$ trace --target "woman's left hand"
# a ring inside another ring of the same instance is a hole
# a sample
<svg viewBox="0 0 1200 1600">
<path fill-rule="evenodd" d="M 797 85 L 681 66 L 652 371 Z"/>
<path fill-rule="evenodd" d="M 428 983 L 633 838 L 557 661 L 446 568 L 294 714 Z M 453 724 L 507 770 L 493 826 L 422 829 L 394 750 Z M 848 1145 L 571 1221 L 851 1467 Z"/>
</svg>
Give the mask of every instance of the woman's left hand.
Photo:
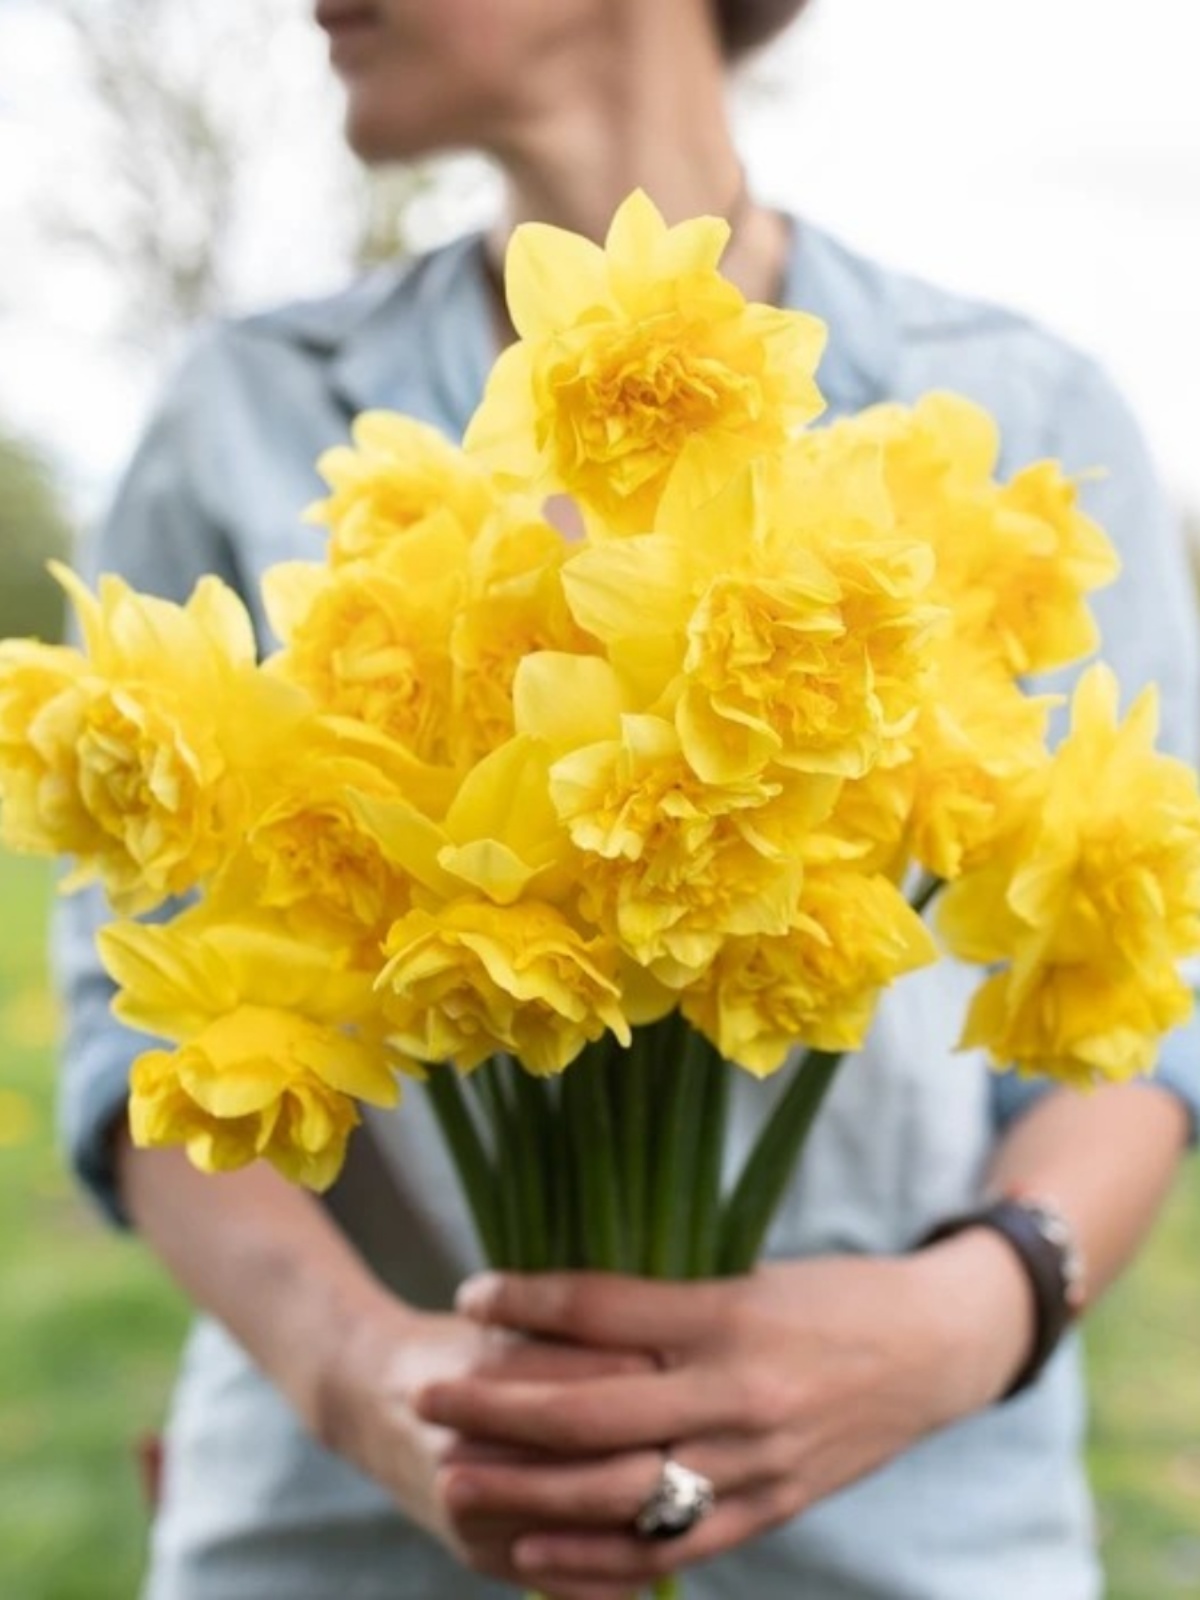
<svg viewBox="0 0 1200 1600">
<path fill-rule="evenodd" d="M 830 1257 L 761 1266 L 750 1277 L 667 1284 L 603 1273 L 486 1274 L 463 1287 L 459 1308 L 483 1323 L 593 1346 L 651 1351 L 661 1366 L 655 1372 L 537 1383 L 467 1378 L 431 1384 L 414 1398 L 421 1416 L 456 1431 L 465 1443 L 460 1461 L 450 1460 L 445 1491 L 463 1518 L 529 1518 L 533 1528 L 513 1548 L 514 1565 L 545 1593 L 583 1583 L 620 1594 L 757 1536 L 890 1460 L 926 1434 L 996 1399 L 1023 1362 L 1032 1333 L 1032 1299 L 1023 1271 L 1005 1241 L 984 1230 L 971 1230 L 930 1249 L 901 1258 Z M 661 1543 L 636 1536 L 632 1519 L 656 1487 L 665 1454 L 713 1481 L 716 1509 L 685 1536 Z M 545 1451 L 544 1463 L 490 1462 L 471 1447 L 478 1440 Z"/>
</svg>

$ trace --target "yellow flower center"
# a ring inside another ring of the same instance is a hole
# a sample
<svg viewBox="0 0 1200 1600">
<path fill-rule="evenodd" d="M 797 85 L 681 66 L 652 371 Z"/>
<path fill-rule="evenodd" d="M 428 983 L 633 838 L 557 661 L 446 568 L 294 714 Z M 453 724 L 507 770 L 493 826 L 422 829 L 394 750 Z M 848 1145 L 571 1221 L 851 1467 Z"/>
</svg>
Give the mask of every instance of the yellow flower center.
<svg viewBox="0 0 1200 1600">
<path fill-rule="evenodd" d="M 362 585 L 331 590 L 317 605 L 293 642 L 292 673 L 326 709 L 367 722 L 427 759 L 438 760 L 444 757 L 449 704 L 449 663 L 436 638 L 424 636 L 418 619 L 405 617 L 373 599 Z"/>
<path fill-rule="evenodd" d="M 262 904 L 284 907 L 311 900 L 348 917 L 363 930 L 375 929 L 385 917 L 397 915 L 398 907 L 389 903 L 389 892 L 396 884 L 376 841 L 349 820 L 340 807 L 317 806 L 274 819 L 256 831 L 250 847 L 267 872 Z"/>
<path fill-rule="evenodd" d="M 754 419 L 762 409 L 759 379 L 735 368 L 700 345 L 696 332 L 674 313 L 614 329 L 612 336 L 586 349 L 584 362 L 560 362 L 549 374 L 549 387 L 555 398 L 555 450 L 560 471 L 568 475 L 582 465 L 602 466 L 622 492 L 632 492 L 661 474 L 680 451 L 688 438 L 717 426 L 734 429 Z"/>
</svg>

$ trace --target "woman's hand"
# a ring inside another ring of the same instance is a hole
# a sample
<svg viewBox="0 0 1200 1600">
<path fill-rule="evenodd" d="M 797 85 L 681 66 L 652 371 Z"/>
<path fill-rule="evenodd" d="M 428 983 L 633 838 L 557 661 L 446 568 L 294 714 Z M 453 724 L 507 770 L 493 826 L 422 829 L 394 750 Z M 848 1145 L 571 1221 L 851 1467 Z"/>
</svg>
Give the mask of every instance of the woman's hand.
<svg viewBox="0 0 1200 1600">
<path fill-rule="evenodd" d="M 462 1438 L 451 1430 L 420 1420 L 413 1408 L 413 1396 L 440 1382 L 549 1385 L 564 1391 L 579 1380 L 634 1375 L 652 1370 L 651 1359 L 636 1353 L 550 1342 L 483 1327 L 461 1315 L 418 1313 L 383 1295 L 325 1363 L 316 1428 L 321 1441 L 384 1486 L 409 1517 L 435 1536 L 470 1568 L 521 1586 L 524 1581 L 510 1560 L 513 1547 L 525 1534 L 553 1519 L 553 1498 L 540 1505 L 534 1495 L 532 1513 L 502 1511 L 481 1516 L 456 1503 L 452 1490 L 461 1470 L 500 1464 L 545 1472 L 549 1458 L 540 1450 Z M 559 1592 L 564 1600 L 617 1600 L 627 1589 L 573 1584 Z"/>
<path fill-rule="evenodd" d="M 464 1317 L 414 1312 L 382 1286 L 317 1199 L 261 1163 L 215 1178 L 192 1167 L 182 1148 L 137 1149 L 123 1126 L 114 1132 L 122 1198 L 136 1226 L 195 1301 L 224 1323 L 317 1439 L 385 1486 L 408 1516 L 428 1530 L 469 1566 L 523 1586 L 509 1553 L 522 1534 L 553 1519 L 544 1507 L 535 1519 L 508 1516 L 463 1518 L 448 1492 L 458 1468 L 449 1463 L 504 1458 L 534 1466 L 545 1461 L 540 1453 L 473 1443 L 417 1418 L 411 1396 L 433 1381 L 457 1378 L 557 1384 L 650 1370 L 650 1357 L 611 1348 L 593 1351 L 484 1328 Z M 562 1591 L 560 1600 L 613 1600 L 627 1590 L 576 1584 Z"/>
<path fill-rule="evenodd" d="M 473 1372 L 429 1381 L 414 1398 L 423 1419 L 471 1438 L 549 1457 L 487 1461 L 480 1455 L 448 1464 L 445 1491 L 463 1529 L 525 1524 L 508 1557 L 527 1584 L 555 1594 L 571 1594 L 571 1584 L 595 1584 L 597 1597 L 615 1596 L 690 1563 L 713 1557 L 767 1530 L 893 1458 L 926 1434 L 996 1399 L 1022 1364 L 1032 1333 L 1032 1298 L 1022 1269 L 1004 1241 L 983 1230 L 972 1230 L 920 1254 L 892 1259 L 836 1257 L 767 1266 L 742 1279 L 671 1285 L 604 1274 L 486 1275 L 466 1286 L 459 1305 L 479 1323 L 604 1349 L 642 1349 L 658 1356 L 657 1370 L 561 1380 Z M 683 1538 L 655 1544 L 632 1533 L 632 1519 L 654 1488 L 665 1452 L 714 1482 L 718 1502 L 714 1513 Z"/>
</svg>

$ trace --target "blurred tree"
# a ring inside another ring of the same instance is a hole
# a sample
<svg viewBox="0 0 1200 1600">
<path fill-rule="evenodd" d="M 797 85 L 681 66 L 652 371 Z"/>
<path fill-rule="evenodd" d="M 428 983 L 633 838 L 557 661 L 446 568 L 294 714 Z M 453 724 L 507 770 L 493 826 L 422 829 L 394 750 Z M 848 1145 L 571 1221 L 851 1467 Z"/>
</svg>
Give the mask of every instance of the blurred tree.
<svg viewBox="0 0 1200 1600">
<path fill-rule="evenodd" d="M 282 181 L 293 187 L 295 168 L 285 161 L 289 133 L 312 115 L 314 95 L 334 93 L 328 76 L 314 80 L 312 23 L 300 0 L 254 0 L 253 4 L 173 0 L 47 0 L 71 39 L 89 136 L 63 164 L 64 180 L 43 203 L 45 227 L 57 244 L 81 247 L 108 265 L 122 334 L 158 354 L 179 330 L 238 302 L 234 279 L 247 254 L 277 255 L 270 242 L 280 223 L 270 199 Z M 366 175 L 336 143 L 331 119 L 327 169 L 310 187 L 310 198 L 342 241 L 345 264 L 373 264 L 409 249 L 408 209 L 432 187 L 428 173 L 401 167 Z"/>
<path fill-rule="evenodd" d="M 93 134 L 83 157 L 103 163 L 104 185 L 89 182 L 86 168 L 46 202 L 45 224 L 59 244 L 80 245 L 105 260 L 120 288 L 122 332 L 152 346 L 175 329 L 213 311 L 222 298 L 228 241 L 234 214 L 238 151 L 251 131 L 246 112 L 261 114 L 261 104 L 227 104 L 219 52 L 234 69 L 247 48 L 260 63 L 280 7 L 266 0 L 241 9 L 242 21 L 225 7 L 219 30 L 206 24 L 199 4 L 146 4 L 144 0 L 50 0 L 71 36 Z"/>
<path fill-rule="evenodd" d="M 0 431 L 0 636 L 17 635 L 56 640 L 61 636 L 63 620 L 63 595 L 46 570 L 46 561 L 53 557 L 68 559 L 72 537 L 46 462 L 30 445 Z"/>
</svg>

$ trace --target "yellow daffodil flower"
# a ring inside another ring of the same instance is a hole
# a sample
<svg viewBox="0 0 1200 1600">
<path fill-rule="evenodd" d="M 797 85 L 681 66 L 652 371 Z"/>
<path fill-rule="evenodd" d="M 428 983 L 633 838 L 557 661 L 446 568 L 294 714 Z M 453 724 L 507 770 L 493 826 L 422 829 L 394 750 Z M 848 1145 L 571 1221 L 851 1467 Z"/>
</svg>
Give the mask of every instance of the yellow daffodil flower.
<svg viewBox="0 0 1200 1600">
<path fill-rule="evenodd" d="M 688 764 L 675 727 L 663 718 L 623 716 L 617 738 L 588 745 L 557 760 L 550 773 L 550 795 L 580 854 L 584 915 L 614 938 L 623 951 L 660 982 L 678 988 L 702 973 L 728 937 L 781 934 L 789 927 L 801 883 L 800 844 L 808 828 L 831 804 L 838 785 L 828 781 L 823 793 L 809 783 L 798 796 L 779 781 L 752 779 L 726 784 L 703 783 Z"/>
<path fill-rule="evenodd" d="M 937 953 L 929 933 L 897 887 L 886 878 L 829 867 L 807 873 L 792 929 L 780 937 L 730 939 L 701 979 L 681 997 L 684 1016 L 716 1046 L 724 1058 L 762 1077 L 779 1069 L 799 1045 L 830 1051 L 854 1050 L 863 1044 L 881 990 L 900 976 L 935 961 Z"/>
<path fill-rule="evenodd" d="M 559 823 L 549 793 L 550 750 L 538 740 L 520 734 L 476 765 L 467 775 L 440 823 L 402 800 L 379 798 L 362 792 L 350 797 L 360 825 L 376 840 L 385 858 L 406 874 L 419 892 L 418 898 L 432 906 L 475 892 L 497 905 L 510 905 L 528 894 L 541 900 L 560 901 L 574 896 L 576 859 L 568 834 Z"/>
<path fill-rule="evenodd" d="M 465 595 L 453 625 L 451 641 L 454 759 L 465 768 L 502 745 L 514 733 L 513 682 L 521 662 L 543 651 L 568 652 L 581 657 L 600 650 L 600 644 L 579 626 L 566 603 L 561 572 L 570 550 L 560 533 L 517 500 L 501 508 L 490 520 L 470 550 Z"/>
<path fill-rule="evenodd" d="M 136 1061 L 131 1082 L 130 1121 L 134 1142 L 147 1146 L 184 1144 L 192 1161 L 206 1171 L 226 1170 L 262 1157 L 290 1178 L 318 1190 L 327 1187 L 340 1169 L 349 1132 L 359 1122 L 354 1100 L 393 1105 L 399 1092 L 373 1004 L 370 973 L 348 967 L 337 950 L 292 937 L 259 913 L 228 921 L 201 906 L 166 925 L 118 924 L 100 932 L 100 950 L 108 970 L 121 987 L 113 1009 L 127 1025 L 177 1042 L 176 1051 L 151 1050 Z"/>
<path fill-rule="evenodd" d="M 385 944 L 386 961 L 379 979 L 390 1032 L 398 1046 L 422 1061 L 451 1061 L 466 1071 L 496 1052 L 511 1051 L 534 1074 L 558 1073 L 590 1042 L 609 1030 L 627 1044 L 630 1030 L 619 1005 L 615 952 L 599 940 L 586 938 L 554 907 L 531 900 L 505 906 L 464 899 L 432 913 L 416 909 L 393 925 Z"/>
<path fill-rule="evenodd" d="M 395 542 L 433 522 L 471 541 L 493 508 L 494 498 L 487 478 L 474 461 L 431 426 L 399 414 L 376 410 L 361 413 L 352 424 L 353 446 L 337 446 L 321 454 L 316 467 L 333 492 L 307 509 L 304 519 L 330 529 L 328 561 L 333 566 L 384 555 Z"/>
<path fill-rule="evenodd" d="M 986 861 L 1001 848 L 1008 837 L 1023 827 L 1040 793 L 1050 758 L 1045 744 L 1049 711 L 1059 697 L 1026 695 L 994 658 L 954 641 L 936 653 L 937 680 L 921 711 L 914 743 L 914 789 L 909 840 L 912 855 L 930 872 L 947 882 Z"/>
<path fill-rule="evenodd" d="M 940 909 L 939 926 L 951 950 L 977 962 L 1012 962 L 1008 970 L 992 976 L 972 1007 L 963 1043 L 986 1044 L 998 1061 L 1059 1074 L 1074 1082 L 1147 1070 L 1158 1034 L 1188 1016 L 1192 1001 L 1175 968 L 1180 959 L 1200 952 L 1200 806 L 1195 773 L 1183 763 L 1153 750 L 1158 715 L 1153 691 L 1143 691 L 1123 722 L 1117 721 L 1117 686 L 1109 669 L 1096 665 L 1084 675 L 1073 699 L 1071 732 L 1055 755 L 1023 829 L 995 860 L 951 886 Z"/>
<path fill-rule="evenodd" d="M 824 407 L 813 376 L 824 342 L 824 327 L 812 316 L 749 303 L 716 270 L 730 230 L 720 219 L 701 218 L 669 228 L 647 196 L 638 190 L 616 212 L 603 249 L 563 230 L 540 224 L 525 224 L 514 233 L 505 270 L 509 309 L 520 340 L 499 358 L 468 433 L 466 448 L 503 480 L 544 492 L 563 491 L 614 533 L 647 532 L 659 499 L 684 446 L 704 450 L 716 472 L 782 446 Z"/>
<path fill-rule="evenodd" d="M 4 799 L 4 840 L 17 848 L 70 853 L 77 859 L 66 888 L 99 878 L 118 912 L 141 912 L 211 876 L 231 851 L 252 812 L 254 784 L 294 744 L 311 709 L 306 697 L 258 672 L 249 614 L 235 595 L 215 578 L 204 578 L 184 606 L 136 593 L 117 577 L 103 577 L 94 597 L 70 571 L 54 568 L 77 608 L 84 642 L 83 654 L 18 641 L 7 644 L 0 662 L 0 792 Z M 17 715 L 28 719 L 19 755 L 8 731 Z"/>
<path fill-rule="evenodd" d="M 328 568 L 316 563 L 284 563 L 264 575 L 263 590 L 272 626 L 286 648 L 271 660 L 271 672 L 304 688 L 322 711 L 365 723 L 402 745 L 421 761 L 449 766 L 454 742 L 452 734 L 453 690 L 451 638 L 466 584 L 467 545 L 456 530 L 428 523 L 390 548 L 385 556 Z"/>
</svg>

